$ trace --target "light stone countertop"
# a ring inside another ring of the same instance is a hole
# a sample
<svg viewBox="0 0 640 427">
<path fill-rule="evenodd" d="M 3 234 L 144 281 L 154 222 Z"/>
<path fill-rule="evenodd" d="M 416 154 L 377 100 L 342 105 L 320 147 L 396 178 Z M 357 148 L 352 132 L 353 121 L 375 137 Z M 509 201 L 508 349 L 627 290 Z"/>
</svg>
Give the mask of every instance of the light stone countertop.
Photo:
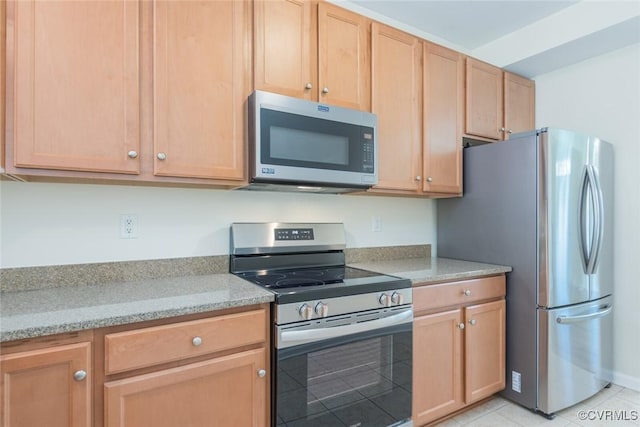
<svg viewBox="0 0 640 427">
<path fill-rule="evenodd" d="M 459 260 L 444 258 L 429 258 L 425 259 L 415 258 L 408 259 L 365 262 L 350 264 L 350 266 L 411 279 L 414 285 L 434 283 L 455 280 L 460 280 L 504 273 L 512 271 L 512 267 L 506 266 L 489 264 Z"/>
<path fill-rule="evenodd" d="M 154 279 L 86 286 L 72 286 L 15 292 L 5 292 L 0 295 L 0 342 L 55 334 L 178 316 L 271 302 L 275 298 L 271 292 L 230 274 L 213 274 L 209 275 Z"/>
<path fill-rule="evenodd" d="M 41 289 L 6 292 L 0 293 L 0 342 L 22 339 L 165 318 L 270 302 L 275 298 L 271 292 L 228 273 L 195 275 L 167 278 L 154 278 L 98 284 L 55 287 L 45 287 Z M 350 266 L 411 279 L 414 284 L 433 283 L 499 274 L 511 271 L 511 267 L 441 258 L 422 258 L 413 258 L 349 263 Z"/>
</svg>

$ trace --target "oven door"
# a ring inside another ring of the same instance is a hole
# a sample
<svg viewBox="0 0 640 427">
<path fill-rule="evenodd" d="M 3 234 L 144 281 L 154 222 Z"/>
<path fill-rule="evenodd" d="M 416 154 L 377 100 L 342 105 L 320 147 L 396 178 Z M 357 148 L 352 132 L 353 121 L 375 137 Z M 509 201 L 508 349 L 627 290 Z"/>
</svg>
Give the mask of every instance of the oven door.
<svg viewBox="0 0 640 427">
<path fill-rule="evenodd" d="M 274 393 L 273 426 L 348 426 L 369 427 L 410 426 L 412 375 L 412 326 L 413 312 L 411 307 L 400 307 L 395 310 L 387 309 L 325 319 L 294 325 L 276 327 L 276 349 L 274 357 L 276 375 Z"/>
</svg>

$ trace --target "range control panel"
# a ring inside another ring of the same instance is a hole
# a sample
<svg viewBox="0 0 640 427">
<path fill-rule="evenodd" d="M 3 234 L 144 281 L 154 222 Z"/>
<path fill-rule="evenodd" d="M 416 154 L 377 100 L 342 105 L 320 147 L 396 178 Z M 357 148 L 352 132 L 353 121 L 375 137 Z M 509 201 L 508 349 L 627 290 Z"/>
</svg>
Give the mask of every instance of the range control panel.
<svg viewBox="0 0 640 427">
<path fill-rule="evenodd" d="M 314 240 L 313 228 L 275 228 L 274 231 L 276 241 L 306 240 Z"/>
</svg>

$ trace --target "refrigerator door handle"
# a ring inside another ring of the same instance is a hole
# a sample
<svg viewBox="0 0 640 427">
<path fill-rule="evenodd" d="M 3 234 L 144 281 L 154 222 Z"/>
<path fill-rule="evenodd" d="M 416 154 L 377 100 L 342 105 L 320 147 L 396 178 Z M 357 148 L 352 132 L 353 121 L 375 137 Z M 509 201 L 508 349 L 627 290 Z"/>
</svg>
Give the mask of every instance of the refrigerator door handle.
<svg viewBox="0 0 640 427">
<path fill-rule="evenodd" d="M 595 227 L 590 253 L 589 262 L 587 268 L 587 274 L 595 274 L 597 269 L 599 256 L 602 244 L 603 236 L 604 201 L 597 173 L 593 165 L 589 165 L 587 169 L 594 207 L 594 219 Z"/>
<path fill-rule="evenodd" d="M 583 315 L 569 316 L 558 316 L 555 321 L 560 324 L 571 324 L 594 319 L 600 318 L 610 314 L 613 309 L 613 305 L 604 305 L 600 311 L 593 313 Z"/>
<path fill-rule="evenodd" d="M 587 240 L 588 235 L 586 227 L 587 227 L 587 199 L 589 191 L 589 178 L 588 168 L 585 168 L 581 185 L 578 212 L 578 233 L 580 249 L 580 253 L 585 274 L 589 274 L 588 268 L 590 261 L 590 257 L 589 246 Z"/>
</svg>

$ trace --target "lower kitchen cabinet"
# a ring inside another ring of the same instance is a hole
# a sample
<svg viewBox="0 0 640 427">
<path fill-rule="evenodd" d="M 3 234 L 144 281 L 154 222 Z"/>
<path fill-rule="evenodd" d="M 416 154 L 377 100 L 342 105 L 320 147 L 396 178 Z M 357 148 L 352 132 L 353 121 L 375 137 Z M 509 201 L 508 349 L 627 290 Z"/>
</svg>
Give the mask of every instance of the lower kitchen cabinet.
<svg viewBox="0 0 640 427">
<path fill-rule="evenodd" d="M 0 349 L 0 426 L 5 427 L 98 427 L 109 426 L 143 427 L 184 426 L 195 427 L 228 426 L 266 427 L 270 418 L 269 391 L 269 304 L 262 304 L 178 317 L 2 343 Z"/>
<path fill-rule="evenodd" d="M 104 373 L 98 386 L 103 394 L 103 421 L 105 427 L 243 426 L 265 427 L 269 418 L 268 392 L 269 388 L 268 326 L 269 306 L 255 306 L 249 309 L 236 309 L 208 317 L 190 318 L 179 321 L 147 323 L 101 331 L 96 334 L 96 340 L 104 344 L 104 357 L 99 368 Z"/>
<path fill-rule="evenodd" d="M 36 426 L 59 427 L 88 427 L 92 425 L 92 377 L 91 342 L 82 342 L 62 345 L 50 340 L 46 347 L 4 354 L 0 358 L 1 373 L 0 386 L 0 424 L 5 427 L 31 427 Z M 3 345 L 3 354 L 6 349 Z"/>
<path fill-rule="evenodd" d="M 414 422 L 418 425 L 456 411 L 464 406 L 463 385 L 463 335 L 458 328 L 462 321 L 460 310 L 452 310 L 429 315 L 417 316 L 414 320 L 414 347 L 413 370 L 414 374 L 413 391 L 413 412 Z"/>
<path fill-rule="evenodd" d="M 266 386 L 265 369 L 266 349 L 262 348 L 229 355 L 121 380 L 105 383 L 105 427 L 136 427 L 147 426 L 151 427 L 200 426 L 265 426 Z"/>
<path fill-rule="evenodd" d="M 476 305 L 464 308 L 465 332 L 465 403 L 471 403 L 489 396 L 505 388 L 505 324 L 506 304 L 504 299 L 498 301 Z"/>
<path fill-rule="evenodd" d="M 414 322 L 413 419 L 416 426 L 424 425 L 453 413 L 468 405 L 490 396 L 505 388 L 505 276 L 501 275 L 483 278 L 414 287 L 414 309 L 416 314 Z"/>
</svg>

